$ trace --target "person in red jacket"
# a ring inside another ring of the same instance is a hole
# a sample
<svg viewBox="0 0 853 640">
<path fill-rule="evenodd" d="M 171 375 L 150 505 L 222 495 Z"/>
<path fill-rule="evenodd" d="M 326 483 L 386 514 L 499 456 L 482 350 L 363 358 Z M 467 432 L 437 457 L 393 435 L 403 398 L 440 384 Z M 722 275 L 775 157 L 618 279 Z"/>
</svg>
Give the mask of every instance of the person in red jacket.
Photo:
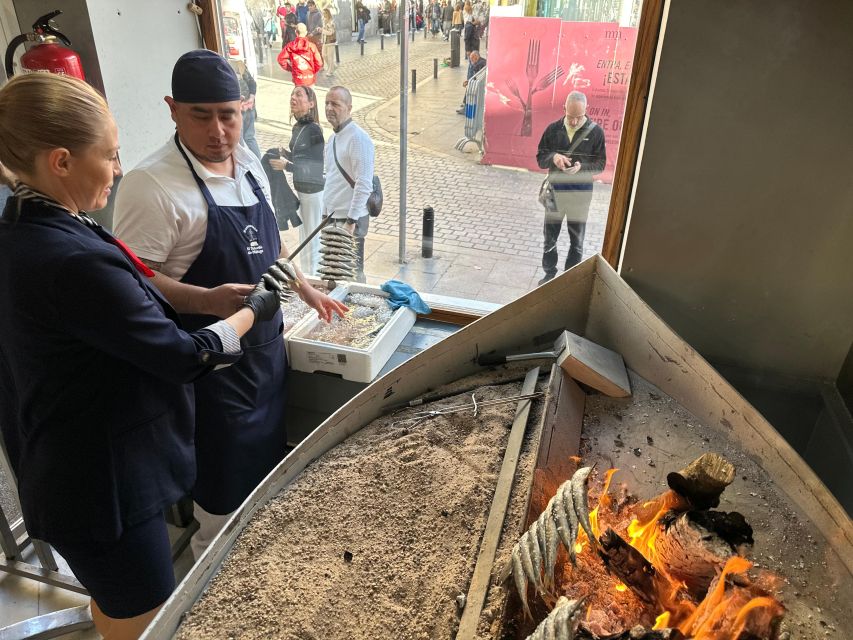
<svg viewBox="0 0 853 640">
<path fill-rule="evenodd" d="M 297 38 L 291 42 L 282 50 L 277 59 L 280 66 L 286 71 L 291 71 L 294 85 L 301 86 L 311 86 L 315 84 L 317 72 L 323 68 L 323 60 L 315 44 L 306 38 L 307 31 L 306 24 L 298 23 L 297 28 Z"/>
</svg>

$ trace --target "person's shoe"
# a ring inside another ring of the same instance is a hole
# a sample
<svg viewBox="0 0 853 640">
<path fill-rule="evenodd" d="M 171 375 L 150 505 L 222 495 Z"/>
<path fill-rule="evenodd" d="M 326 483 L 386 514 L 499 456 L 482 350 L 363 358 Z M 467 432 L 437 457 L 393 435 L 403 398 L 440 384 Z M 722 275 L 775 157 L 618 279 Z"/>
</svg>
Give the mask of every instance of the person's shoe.
<svg viewBox="0 0 853 640">
<path fill-rule="evenodd" d="M 554 278 L 556 274 L 546 274 L 543 278 L 538 281 L 538 286 L 540 286 L 548 282 Z"/>
</svg>

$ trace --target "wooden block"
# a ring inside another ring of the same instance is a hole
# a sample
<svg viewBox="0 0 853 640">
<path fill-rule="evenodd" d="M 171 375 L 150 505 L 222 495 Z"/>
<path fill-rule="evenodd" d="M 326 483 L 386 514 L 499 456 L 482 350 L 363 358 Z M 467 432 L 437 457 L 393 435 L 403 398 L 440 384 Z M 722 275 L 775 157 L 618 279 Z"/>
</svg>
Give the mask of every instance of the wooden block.
<svg viewBox="0 0 853 640">
<path fill-rule="evenodd" d="M 557 360 L 557 365 L 575 379 L 611 397 L 626 397 L 631 395 L 629 378 L 621 355 L 565 330 L 555 345 L 555 351 L 561 352 Z"/>
</svg>

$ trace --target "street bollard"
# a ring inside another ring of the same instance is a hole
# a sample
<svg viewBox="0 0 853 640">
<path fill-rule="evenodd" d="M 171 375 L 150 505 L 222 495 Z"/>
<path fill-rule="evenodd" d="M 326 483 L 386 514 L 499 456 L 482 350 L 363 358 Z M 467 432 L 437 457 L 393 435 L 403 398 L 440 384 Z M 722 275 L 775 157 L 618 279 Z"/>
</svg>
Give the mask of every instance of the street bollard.
<svg viewBox="0 0 853 640">
<path fill-rule="evenodd" d="M 364 42 L 361 42 L 360 45 L 360 55 L 363 56 L 364 54 Z"/>
<path fill-rule="evenodd" d="M 399 46 L 401 43 L 401 33 L 398 29 L 397 35 L 396 33 L 397 39 L 397 45 Z"/>
<path fill-rule="evenodd" d="M 424 38 L 426 41 L 427 37 L 427 33 L 428 29 L 427 29 L 425 24 L 423 30 L 424 34 Z"/>
<path fill-rule="evenodd" d="M 337 43 L 334 44 L 335 48 L 335 58 L 336 64 L 340 64 L 339 46 Z"/>
<path fill-rule="evenodd" d="M 423 209 L 422 240 L 422 258 L 432 258 L 433 254 L 434 216 L 435 218 L 434 209 L 428 206 Z"/>
<path fill-rule="evenodd" d="M 381 41 L 380 39 L 381 45 L 381 50 L 385 51 L 384 50 L 384 43 L 385 33 L 381 34 Z"/>
<path fill-rule="evenodd" d="M 412 90 L 411 88 L 412 94 L 416 92 L 417 85 L 416 76 L 416 69 L 412 69 L 411 72 L 412 79 L 411 82 Z"/>
<path fill-rule="evenodd" d="M 434 79 L 437 79 L 438 73 L 438 58 L 434 58 L 433 61 L 433 69 Z"/>
<path fill-rule="evenodd" d="M 411 39 L 413 43 L 415 40 L 416 30 L 414 29 L 412 29 L 410 30 L 411 34 Z"/>
</svg>

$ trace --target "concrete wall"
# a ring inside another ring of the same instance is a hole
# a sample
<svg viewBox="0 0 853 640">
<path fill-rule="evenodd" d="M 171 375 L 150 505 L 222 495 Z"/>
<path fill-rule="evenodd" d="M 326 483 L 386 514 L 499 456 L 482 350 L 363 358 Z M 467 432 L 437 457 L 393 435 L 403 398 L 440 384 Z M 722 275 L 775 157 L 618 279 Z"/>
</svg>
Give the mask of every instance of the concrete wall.
<svg viewBox="0 0 853 640">
<path fill-rule="evenodd" d="M 849 114 L 853 96 L 853 41 L 848 33 L 853 22 L 853 3 L 745 0 L 721 4 L 698 0 L 677 0 L 669 8 L 638 181 L 621 265 L 622 275 L 664 319 L 706 358 L 752 369 L 834 380 L 839 374 L 853 339 L 853 179 L 853 119 Z"/>
</svg>

